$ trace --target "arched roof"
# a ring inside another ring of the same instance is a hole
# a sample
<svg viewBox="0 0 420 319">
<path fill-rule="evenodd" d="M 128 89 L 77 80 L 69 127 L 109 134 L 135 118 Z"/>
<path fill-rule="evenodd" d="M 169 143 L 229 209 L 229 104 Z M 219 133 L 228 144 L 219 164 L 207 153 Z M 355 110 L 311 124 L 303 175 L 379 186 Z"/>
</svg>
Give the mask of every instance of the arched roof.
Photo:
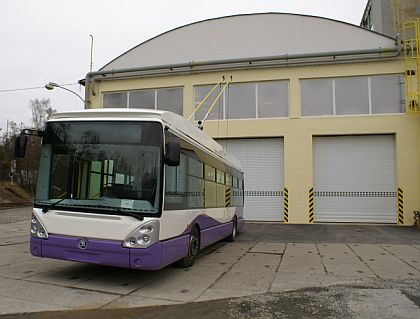
<svg viewBox="0 0 420 319">
<path fill-rule="evenodd" d="M 385 48 L 395 47 L 395 40 L 384 35 L 350 24 L 330 19 L 312 16 L 282 13 L 260 13 L 230 16 L 206 20 L 186 25 L 161 34 L 134 47 L 113 60 L 103 67 L 101 71 L 116 69 L 153 66 L 202 61 L 214 61 L 228 59 L 271 56 L 290 54 L 299 54 Z"/>
</svg>

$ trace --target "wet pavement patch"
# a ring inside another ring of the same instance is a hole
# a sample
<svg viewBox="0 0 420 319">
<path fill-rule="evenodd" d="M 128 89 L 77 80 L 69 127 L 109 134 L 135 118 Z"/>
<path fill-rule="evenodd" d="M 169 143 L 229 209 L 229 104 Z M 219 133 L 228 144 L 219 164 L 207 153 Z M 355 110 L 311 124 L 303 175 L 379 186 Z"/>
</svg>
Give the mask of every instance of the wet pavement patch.
<svg viewBox="0 0 420 319">
<path fill-rule="evenodd" d="M 135 308 L 82 310 L 45 312 L 0 316 L 1 319 L 35 319 L 52 318 L 59 319 L 78 318 L 82 319 L 95 318 L 109 319 L 114 318 L 137 319 L 165 319 L 170 318 L 174 319 L 195 318 L 210 319 L 217 318 L 238 319 L 247 318 L 266 319 L 297 318 L 301 319 L 312 318 L 316 319 L 333 318 L 339 318 L 343 319 L 352 318 L 418 318 L 420 314 L 420 286 L 418 280 L 391 280 L 387 281 L 372 281 L 368 283 L 355 285 L 341 285 L 319 288 L 310 288 L 287 292 L 259 294 L 250 296 L 172 305 Z M 376 303 L 384 300 L 388 302 Z"/>
<path fill-rule="evenodd" d="M 314 288 L 309 290 L 286 293 L 280 293 L 260 295 L 237 299 L 230 301 L 230 306 L 229 318 L 289 318 L 292 316 L 295 318 L 348 318 L 349 314 L 346 310 L 342 291 L 331 294 L 328 288 Z"/>
</svg>

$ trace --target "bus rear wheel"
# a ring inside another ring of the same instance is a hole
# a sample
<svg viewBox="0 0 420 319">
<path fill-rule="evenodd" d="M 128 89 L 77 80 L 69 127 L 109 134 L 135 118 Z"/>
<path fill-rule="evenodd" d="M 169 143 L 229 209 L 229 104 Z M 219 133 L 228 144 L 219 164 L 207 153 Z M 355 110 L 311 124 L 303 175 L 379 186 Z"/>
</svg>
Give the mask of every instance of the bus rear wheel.
<svg viewBox="0 0 420 319">
<path fill-rule="evenodd" d="M 189 238 L 188 247 L 188 252 L 187 256 L 182 259 L 178 262 L 177 263 L 178 266 L 185 268 L 191 267 L 194 263 L 198 255 L 200 247 L 200 238 L 199 231 L 197 227 L 198 226 L 194 226 L 191 231 Z"/>
</svg>

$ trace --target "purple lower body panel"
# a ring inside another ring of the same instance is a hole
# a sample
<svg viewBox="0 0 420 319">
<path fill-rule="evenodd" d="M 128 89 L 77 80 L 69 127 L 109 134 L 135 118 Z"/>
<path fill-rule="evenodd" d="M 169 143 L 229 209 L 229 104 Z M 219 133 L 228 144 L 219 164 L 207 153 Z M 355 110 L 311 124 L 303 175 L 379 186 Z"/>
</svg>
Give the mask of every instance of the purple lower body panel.
<svg viewBox="0 0 420 319">
<path fill-rule="evenodd" d="M 232 232 L 233 223 L 229 221 L 229 223 L 222 224 L 211 228 L 205 229 L 201 231 L 201 239 L 200 248 L 204 248 L 230 235 Z"/>
<path fill-rule="evenodd" d="M 126 248 L 122 247 L 122 243 L 118 241 L 91 239 L 62 236 L 50 235 L 48 239 L 40 239 L 31 237 L 30 244 L 31 254 L 35 256 L 74 261 L 129 268 L 148 270 L 155 270 L 160 269 L 186 256 L 188 247 L 188 236 L 184 236 L 162 242 L 159 242 L 147 248 L 142 249 Z M 86 247 L 81 248 L 80 241 L 83 240 L 86 242 Z"/>
<path fill-rule="evenodd" d="M 160 242 L 146 249 L 130 249 L 130 268 L 134 268 L 148 270 L 155 270 L 160 269 L 177 261 L 181 259 L 187 255 L 188 251 L 188 242 L 189 236 L 184 235 L 173 239 Z"/>
<path fill-rule="evenodd" d="M 31 236 L 30 239 L 30 251 L 33 256 L 43 257 L 42 256 L 42 243 L 41 245 L 42 240 L 37 238 L 35 238 Z"/>
<path fill-rule="evenodd" d="M 31 236 L 30 245 L 31 254 L 35 256 L 105 265 L 128 268 L 148 270 L 156 270 L 164 267 L 187 256 L 189 239 L 191 228 L 193 224 L 198 224 L 201 230 L 200 237 L 201 241 L 200 248 L 206 247 L 232 234 L 233 222 L 221 223 L 211 217 L 202 215 L 197 217 L 191 225 L 181 236 L 164 241 L 159 242 L 147 248 L 124 248 L 121 241 L 80 238 L 68 236 L 50 235 L 48 239 L 39 239 Z M 244 225 L 244 220 L 240 211 L 236 211 L 238 231 L 242 230 Z"/>
<path fill-rule="evenodd" d="M 196 223 L 200 226 L 201 232 L 201 241 L 200 248 L 204 248 L 218 241 L 231 235 L 233 227 L 233 222 L 231 221 L 227 223 L 221 223 L 214 219 L 206 215 L 199 215 L 194 221 L 191 225 L 186 231 L 186 233 L 191 231 L 191 226 Z M 235 215 L 237 219 L 237 232 L 242 231 L 244 227 L 243 207 L 237 207 L 235 211 Z"/>
</svg>

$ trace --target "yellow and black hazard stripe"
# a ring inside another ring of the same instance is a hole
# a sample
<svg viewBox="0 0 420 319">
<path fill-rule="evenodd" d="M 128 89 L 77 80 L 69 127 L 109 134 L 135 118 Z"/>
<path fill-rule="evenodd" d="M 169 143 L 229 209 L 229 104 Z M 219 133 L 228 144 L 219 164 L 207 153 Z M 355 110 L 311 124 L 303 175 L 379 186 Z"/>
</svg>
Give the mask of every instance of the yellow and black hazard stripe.
<svg viewBox="0 0 420 319">
<path fill-rule="evenodd" d="M 229 187 L 227 187 L 225 191 L 225 207 L 230 207 L 231 205 L 231 188 Z"/>
<path fill-rule="evenodd" d="M 309 191 L 309 223 L 312 224 L 314 219 L 313 214 L 314 202 L 313 204 L 314 198 L 314 191 L 312 186 Z"/>
<path fill-rule="evenodd" d="M 288 223 L 288 194 L 288 190 L 285 186 L 284 191 L 284 223 Z"/>
<path fill-rule="evenodd" d="M 402 225 L 403 223 L 404 225 L 404 219 L 403 202 L 403 190 L 400 188 L 398 188 L 397 196 L 398 200 L 398 224 Z"/>
</svg>

